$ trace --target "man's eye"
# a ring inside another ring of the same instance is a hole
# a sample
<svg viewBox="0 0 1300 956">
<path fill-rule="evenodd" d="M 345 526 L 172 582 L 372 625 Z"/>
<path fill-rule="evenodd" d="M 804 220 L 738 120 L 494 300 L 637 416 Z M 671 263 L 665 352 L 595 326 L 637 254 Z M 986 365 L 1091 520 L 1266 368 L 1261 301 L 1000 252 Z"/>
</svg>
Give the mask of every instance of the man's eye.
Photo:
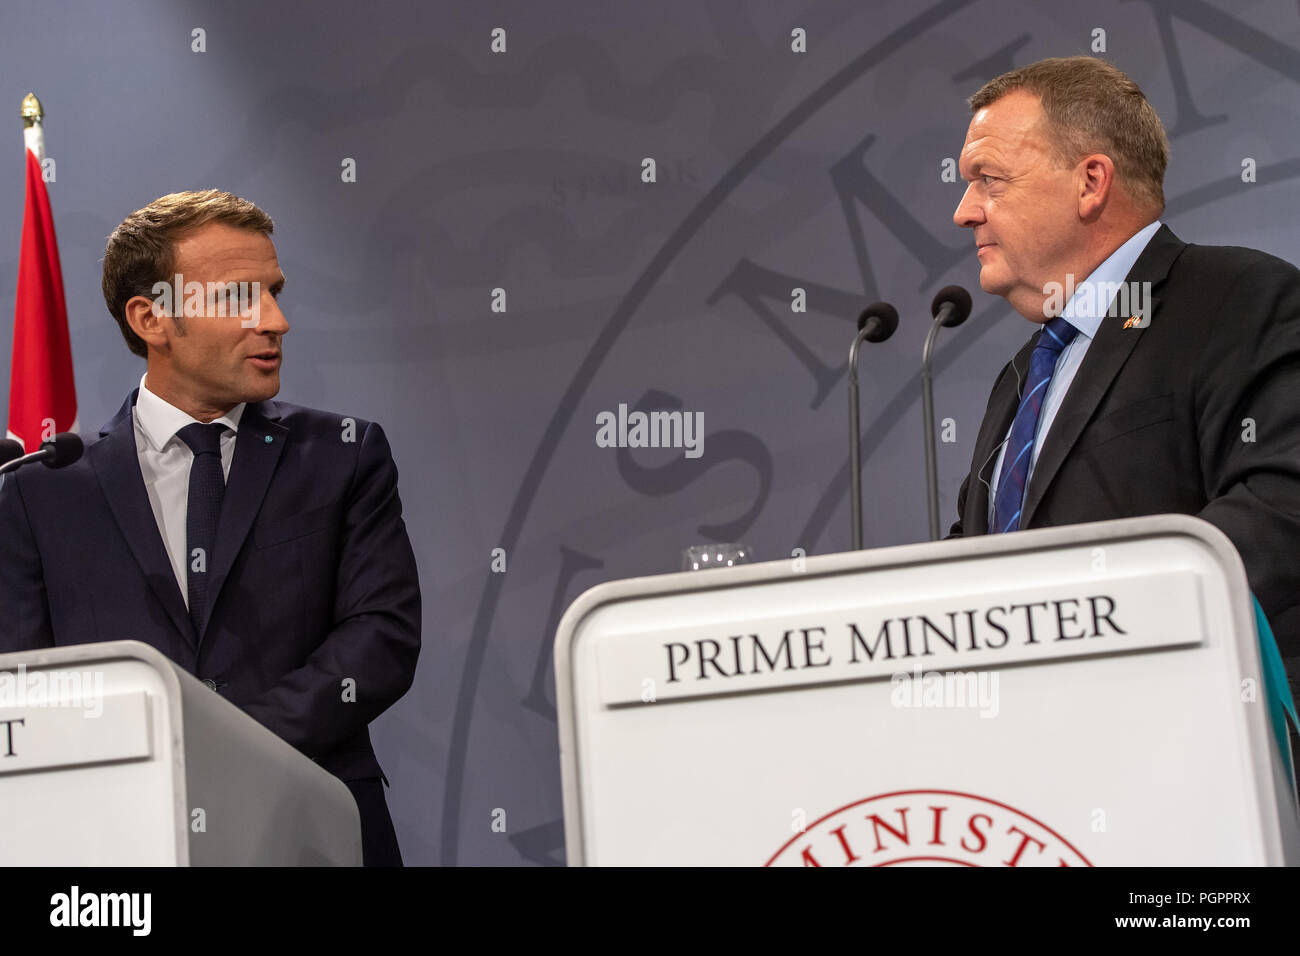
<svg viewBox="0 0 1300 956">
<path fill-rule="evenodd" d="M 987 175 L 982 175 L 981 178 L 983 182 L 986 187 L 996 179 L 994 177 Z"/>
</svg>

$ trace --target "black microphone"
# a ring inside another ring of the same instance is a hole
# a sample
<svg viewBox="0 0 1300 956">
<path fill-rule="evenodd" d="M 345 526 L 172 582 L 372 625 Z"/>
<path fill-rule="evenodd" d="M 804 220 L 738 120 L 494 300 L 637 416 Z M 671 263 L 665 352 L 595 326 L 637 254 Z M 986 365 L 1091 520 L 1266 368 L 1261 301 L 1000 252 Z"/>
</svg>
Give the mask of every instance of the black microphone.
<svg viewBox="0 0 1300 956">
<path fill-rule="evenodd" d="M 864 332 L 864 340 L 874 342 L 886 341 L 897 329 L 899 318 L 897 310 L 887 302 L 877 302 L 863 310 L 858 319 L 857 325 L 860 332 Z"/>
<path fill-rule="evenodd" d="M 849 352 L 849 419 L 851 524 L 852 546 L 855 550 L 862 548 L 861 479 L 859 415 L 860 407 L 857 365 L 858 351 L 863 341 L 884 342 L 897 330 L 899 316 L 895 307 L 885 302 L 876 302 L 864 309 L 858 319 L 858 332 Z"/>
<path fill-rule="evenodd" d="M 0 439 L 0 465 L 4 465 L 13 460 L 20 457 L 24 454 L 24 449 L 20 442 L 10 439 Z"/>
<path fill-rule="evenodd" d="M 957 327 L 968 318 L 972 309 L 972 300 L 968 291 L 958 285 L 950 285 L 940 290 L 933 299 L 931 306 L 933 321 L 923 347 L 921 379 L 922 383 L 924 441 L 926 469 L 930 540 L 939 540 L 939 513 L 937 471 L 937 453 L 933 404 L 932 368 L 934 345 L 940 327 Z"/>
<path fill-rule="evenodd" d="M 81 457 L 84 447 L 81 438 L 76 433 L 67 432 L 57 434 L 53 438 L 42 443 L 38 450 L 9 461 L 0 466 L 0 475 L 10 473 L 25 465 L 39 461 L 51 468 L 62 468 L 74 463 Z"/>
<path fill-rule="evenodd" d="M 82 456 L 84 449 L 83 441 L 77 433 L 66 432 L 55 435 L 53 439 L 43 442 L 38 453 L 48 451 L 50 455 L 43 460 L 46 466 L 53 469 L 63 468 L 76 462 Z"/>
<path fill-rule="evenodd" d="M 972 300 L 969 292 L 960 286 L 950 285 L 940 290 L 932 301 L 931 308 L 932 315 L 940 325 L 951 328 L 962 324 L 970 315 L 972 308 Z"/>
</svg>

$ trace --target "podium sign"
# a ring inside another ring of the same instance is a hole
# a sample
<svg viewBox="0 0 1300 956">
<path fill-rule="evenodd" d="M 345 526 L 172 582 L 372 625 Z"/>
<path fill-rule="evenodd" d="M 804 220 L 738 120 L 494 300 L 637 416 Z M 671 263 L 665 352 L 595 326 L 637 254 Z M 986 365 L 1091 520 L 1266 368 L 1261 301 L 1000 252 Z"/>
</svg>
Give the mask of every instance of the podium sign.
<svg viewBox="0 0 1300 956">
<path fill-rule="evenodd" d="M 609 582 L 587 591 L 572 604 L 556 631 L 555 662 L 569 864 L 878 865 L 1240 865 L 1300 862 L 1296 800 L 1269 722 L 1250 598 L 1241 561 L 1226 536 L 1200 518 L 1162 515 Z"/>
<path fill-rule="evenodd" d="M 133 641 L 119 641 L 0 654 L 0 865 L 361 865 L 360 816 L 351 793 L 341 782 L 148 645 Z"/>
</svg>

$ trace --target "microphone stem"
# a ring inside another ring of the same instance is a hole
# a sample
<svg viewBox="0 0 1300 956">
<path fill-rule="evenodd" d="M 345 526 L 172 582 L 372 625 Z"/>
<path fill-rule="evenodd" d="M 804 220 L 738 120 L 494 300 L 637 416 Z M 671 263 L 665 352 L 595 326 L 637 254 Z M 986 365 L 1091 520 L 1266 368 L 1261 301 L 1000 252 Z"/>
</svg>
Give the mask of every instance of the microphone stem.
<svg viewBox="0 0 1300 956">
<path fill-rule="evenodd" d="M 52 450 L 43 448 L 36 451 L 10 461 L 0 467 L 0 476 L 10 473 L 25 465 L 50 458 L 52 454 Z"/>
<path fill-rule="evenodd" d="M 857 364 L 859 349 L 867 334 L 867 329 L 865 325 L 858 333 L 851 347 L 849 355 L 849 386 L 850 476 L 851 532 L 853 551 L 862 549 L 863 528 L 861 502 L 861 480 L 859 406 L 859 388 Z"/>
<path fill-rule="evenodd" d="M 933 388 L 932 365 L 935 342 L 940 328 L 952 309 L 951 305 L 945 304 L 940 310 L 927 334 L 923 347 L 921 377 L 922 391 L 925 465 L 926 469 L 927 504 L 930 541 L 939 540 L 939 514 L 936 440 L 933 401 Z"/>
</svg>

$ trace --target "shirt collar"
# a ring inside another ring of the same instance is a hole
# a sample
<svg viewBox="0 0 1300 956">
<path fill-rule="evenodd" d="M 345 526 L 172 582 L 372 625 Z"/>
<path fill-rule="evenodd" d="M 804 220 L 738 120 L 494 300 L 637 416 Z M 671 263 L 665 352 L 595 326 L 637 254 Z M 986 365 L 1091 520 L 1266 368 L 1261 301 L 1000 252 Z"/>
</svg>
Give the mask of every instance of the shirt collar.
<svg viewBox="0 0 1300 956">
<path fill-rule="evenodd" d="M 1098 266 L 1076 289 L 1060 314 L 1089 339 L 1094 337 L 1110 305 L 1110 298 L 1086 293 L 1088 285 L 1113 289 L 1124 282 L 1139 256 L 1162 225 L 1161 220 L 1156 220 L 1135 233 Z"/>
<path fill-rule="evenodd" d="M 198 421 L 187 413 L 175 407 L 148 389 L 146 385 L 147 372 L 141 378 L 135 409 L 135 421 L 155 451 L 161 451 L 176 435 L 181 428 Z M 236 434 L 246 403 L 240 403 L 223 415 L 215 419 L 213 423 L 221 423 Z"/>
</svg>

